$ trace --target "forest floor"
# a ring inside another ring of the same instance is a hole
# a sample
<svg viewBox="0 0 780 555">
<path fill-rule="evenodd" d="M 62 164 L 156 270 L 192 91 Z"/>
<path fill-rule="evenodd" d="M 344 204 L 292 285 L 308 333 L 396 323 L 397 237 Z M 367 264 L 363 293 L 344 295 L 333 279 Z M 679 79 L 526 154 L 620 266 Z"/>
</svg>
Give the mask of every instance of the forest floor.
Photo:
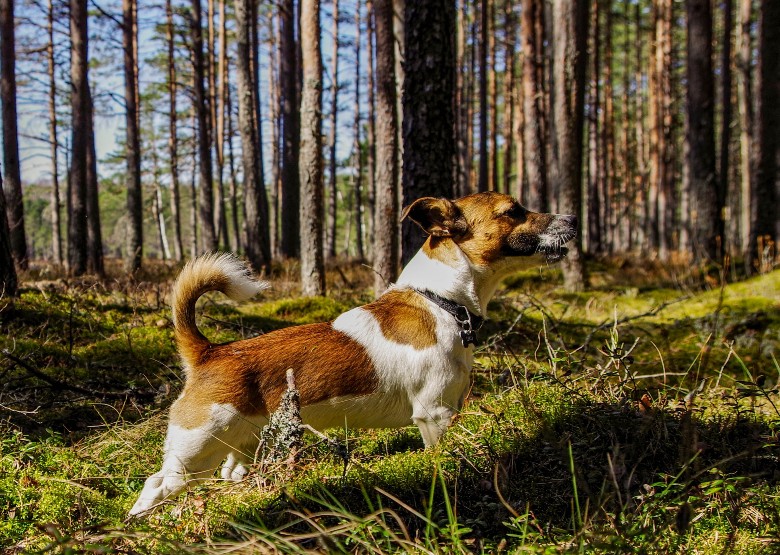
<svg viewBox="0 0 780 555">
<path fill-rule="evenodd" d="M 424 450 L 417 428 L 373 431 L 330 430 L 330 442 L 311 436 L 294 466 L 258 461 L 242 483 L 213 482 L 193 489 L 142 519 L 125 519 L 146 477 L 160 465 L 167 409 L 183 386 L 183 375 L 174 348 L 167 296 L 174 271 L 159 265 L 136 280 L 67 281 L 42 268 L 23 276 L 21 295 L 13 302 L 0 298 L 0 552 L 93 553 L 437 552 L 626 553 L 777 553 L 780 548 L 780 270 L 743 281 L 626 259 L 589 263 L 591 287 L 584 293 L 565 294 L 557 270 L 548 268 L 511 277 L 489 307 L 490 317 L 476 352 L 473 387 L 463 411 L 435 449 Z M 356 265 L 329 272 L 329 298 L 297 298 L 294 266 L 276 269 L 272 289 L 263 299 L 237 305 L 216 294 L 201 302 L 199 326 L 211 341 L 228 341 L 295 324 L 327 320 L 369 300 L 370 271 Z"/>
</svg>

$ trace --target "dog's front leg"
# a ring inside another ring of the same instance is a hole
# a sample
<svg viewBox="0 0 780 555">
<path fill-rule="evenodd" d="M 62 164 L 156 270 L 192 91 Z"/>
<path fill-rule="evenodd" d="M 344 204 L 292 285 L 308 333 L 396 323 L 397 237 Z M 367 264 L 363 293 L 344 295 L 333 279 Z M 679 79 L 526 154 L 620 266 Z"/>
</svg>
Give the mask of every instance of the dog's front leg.
<svg viewBox="0 0 780 555">
<path fill-rule="evenodd" d="M 442 436 L 449 426 L 455 411 L 450 408 L 440 406 L 438 407 L 420 407 L 420 411 L 416 410 L 412 418 L 413 421 L 420 431 L 426 448 L 434 447 L 440 440 Z"/>
</svg>

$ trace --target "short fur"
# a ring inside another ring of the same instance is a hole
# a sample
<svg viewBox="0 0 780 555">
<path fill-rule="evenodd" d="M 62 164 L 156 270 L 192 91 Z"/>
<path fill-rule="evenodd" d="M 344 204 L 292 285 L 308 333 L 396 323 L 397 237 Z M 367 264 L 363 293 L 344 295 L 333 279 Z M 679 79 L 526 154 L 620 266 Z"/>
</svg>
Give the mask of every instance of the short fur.
<svg viewBox="0 0 780 555">
<path fill-rule="evenodd" d="M 303 421 L 317 429 L 342 426 L 357 428 L 418 426 L 426 447 L 435 446 L 463 403 L 470 381 L 473 347 L 463 347 L 459 326 L 452 315 L 416 291 L 427 290 L 464 306 L 476 315 L 485 316 L 487 304 L 502 279 L 513 271 L 558 260 L 565 254 L 564 244 L 575 236 L 576 217 L 531 213 L 510 196 L 484 192 L 452 201 L 427 197 L 417 200 L 403 212 L 430 236 L 394 284 L 374 303 L 350 310 L 331 322 L 287 328 L 249 339 L 219 345 L 210 343 L 195 326 L 195 303 L 205 292 L 217 290 L 237 300 L 250 298 L 268 286 L 254 279 L 245 264 L 230 254 L 208 254 L 187 264 L 174 285 L 172 302 L 176 342 L 186 369 L 185 389 L 171 408 L 162 470 L 149 477 L 130 515 L 142 514 L 195 481 L 208 479 L 223 460 L 221 477 L 240 481 L 247 473 L 246 464 L 257 443 L 257 433 L 277 406 L 286 388 L 285 371 L 291 367 L 300 393 Z"/>
</svg>

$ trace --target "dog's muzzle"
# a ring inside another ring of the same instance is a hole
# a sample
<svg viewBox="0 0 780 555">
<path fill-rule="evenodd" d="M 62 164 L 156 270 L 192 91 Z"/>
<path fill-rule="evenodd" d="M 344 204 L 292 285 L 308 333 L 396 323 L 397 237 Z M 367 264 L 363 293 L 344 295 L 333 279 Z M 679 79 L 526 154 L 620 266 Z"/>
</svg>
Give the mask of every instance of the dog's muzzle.
<svg viewBox="0 0 780 555">
<path fill-rule="evenodd" d="M 536 251 L 544 254 L 547 262 L 552 263 L 557 262 L 564 258 L 568 252 L 568 248 L 564 245 L 575 238 L 577 233 L 577 217 L 572 215 L 557 215 L 539 237 L 540 241 Z"/>
</svg>

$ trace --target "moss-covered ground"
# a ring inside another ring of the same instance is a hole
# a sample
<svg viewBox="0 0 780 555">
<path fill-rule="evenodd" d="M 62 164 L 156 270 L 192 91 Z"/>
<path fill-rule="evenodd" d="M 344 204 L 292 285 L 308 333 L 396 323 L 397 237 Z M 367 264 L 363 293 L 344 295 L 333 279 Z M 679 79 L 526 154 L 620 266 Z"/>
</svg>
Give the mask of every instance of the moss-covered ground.
<svg viewBox="0 0 780 555">
<path fill-rule="evenodd" d="M 181 389 L 183 377 L 173 344 L 167 296 L 173 271 L 158 271 L 145 279 L 70 283 L 27 274 L 19 299 L 0 301 L 0 552 L 105 553 L 426 552 L 775 553 L 780 549 L 780 400 L 777 389 L 780 376 L 780 271 L 736 282 L 670 268 L 615 260 L 590 264 L 590 286 L 585 293 L 565 294 L 554 268 L 512 276 L 493 302 L 477 353 L 473 387 L 466 406 L 437 448 L 424 451 L 418 430 L 331 430 L 340 450 L 311 435 L 297 465 L 256 465 L 247 480 L 237 484 L 218 481 L 197 487 L 140 521 L 125 518 L 145 479 L 160 463 L 167 408 Z M 368 300 L 369 273 L 356 267 L 332 273 L 329 298 L 301 299 L 284 269 L 271 279 L 277 286 L 265 297 L 239 306 L 215 294 L 200 302 L 200 328 L 213 341 L 227 341 L 295 324 L 327 320 Z"/>
</svg>

